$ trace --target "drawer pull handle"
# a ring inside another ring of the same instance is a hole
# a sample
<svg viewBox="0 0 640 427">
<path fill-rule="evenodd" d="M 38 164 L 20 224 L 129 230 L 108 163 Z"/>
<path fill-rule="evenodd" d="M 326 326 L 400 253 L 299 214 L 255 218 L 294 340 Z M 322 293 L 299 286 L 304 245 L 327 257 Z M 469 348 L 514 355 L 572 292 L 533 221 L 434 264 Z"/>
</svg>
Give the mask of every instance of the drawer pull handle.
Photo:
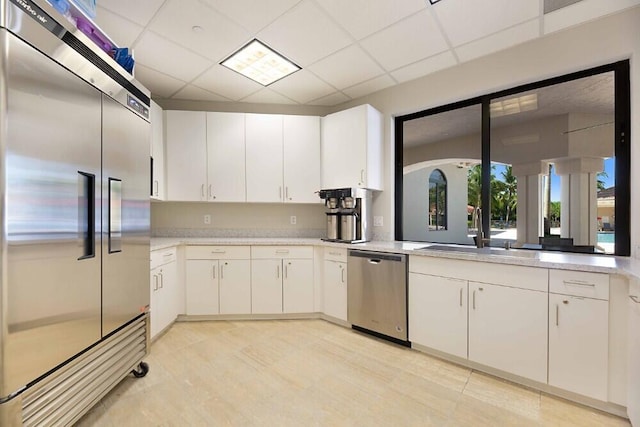
<svg viewBox="0 0 640 427">
<path fill-rule="evenodd" d="M 463 305 L 463 288 L 460 289 L 460 293 L 459 304 L 461 308 Z"/>
<path fill-rule="evenodd" d="M 276 250 L 276 253 L 281 254 L 288 254 L 289 252 L 289 250 Z"/>
<path fill-rule="evenodd" d="M 629 298 L 635 303 L 640 304 L 640 298 L 638 296 L 634 295 L 629 295 Z"/>
<path fill-rule="evenodd" d="M 563 282 L 565 285 L 576 286 L 583 286 L 594 287 L 597 286 L 593 283 L 585 282 L 586 281 L 572 280 L 563 280 Z"/>
<path fill-rule="evenodd" d="M 339 256 L 341 256 L 341 253 L 337 252 L 329 252 L 330 255 Z"/>
<path fill-rule="evenodd" d="M 211 253 L 216 254 L 223 254 L 227 252 L 224 250 L 214 250 L 212 251 L 211 252 Z"/>
</svg>

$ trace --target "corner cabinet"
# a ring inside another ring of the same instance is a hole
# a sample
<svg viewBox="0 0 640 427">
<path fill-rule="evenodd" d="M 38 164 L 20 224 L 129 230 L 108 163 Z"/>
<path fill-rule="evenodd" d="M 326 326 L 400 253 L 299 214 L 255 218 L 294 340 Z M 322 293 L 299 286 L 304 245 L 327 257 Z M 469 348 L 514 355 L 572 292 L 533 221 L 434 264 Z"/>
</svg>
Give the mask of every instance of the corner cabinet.
<svg viewBox="0 0 640 427">
<path fill-rule="evenodd" d="M 206 112 L 180 111 L 165 111 L 166 143 L 167 199 L 171 201 L 207 201 L 207 177 Z"/>
<path fill-rule="evenodd" d="M 162 108 L 155 102 L 151 100 L 151 149 L 150 153 L 152 161 L 151 178 L 151 198 L 158 200 L 165 200 L 165 164 L 164 141 L 164 114 Z"/>
<path fill-rule="evenodd" d="M 331 114 L 322 118 L 322 158 L 321 187 L 325 189 L 338 188 L 366 188 L 376 190 L 383 190 L 383 129 L 382 114 L 369 105 L 365 104 L 360 106 Z"/>
</svg>

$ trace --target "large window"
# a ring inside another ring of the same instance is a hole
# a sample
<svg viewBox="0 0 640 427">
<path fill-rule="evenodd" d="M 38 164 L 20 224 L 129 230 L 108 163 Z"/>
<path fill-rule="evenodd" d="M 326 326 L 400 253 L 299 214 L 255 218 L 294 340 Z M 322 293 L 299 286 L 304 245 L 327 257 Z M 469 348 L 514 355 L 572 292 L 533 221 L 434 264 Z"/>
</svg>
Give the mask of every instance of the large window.
<svg viewBox="0 0 640 427">
<path fill-rule="evenodd" d="M 428 228 L 430 231 L 441 230 L 446 230 L 447 210 L 446 206 L 447 194 L 447 182 L 445 176 L 439 169 L 435 169 L 430 175 L 429 180 L 429 188 L 428 192 L 429 196 L 429 219 Z"/>
<path fill-rule="evenodd" d="M 630 254 L 629 221 L 629 177 L 630 167 L 629 130 L 629 62 L 617 63 L 535 83 L 405 116 L 396 118 L 396 240 L 472 244 L 477 231 L 471 214 L 480 206 L 482 229 L 493 245 L 501 246 L 508 242 L 516 247 L 623 255 Z M 418 189 L 428 183 L 430 190 L 429 203 L 420 204 Z M 443 205 L 438 205 L 438 173 L 445 177 Z M 416 226 L 416 218 L 425 218 L 427 213 L 430 227 L 425 231 Z"/>
</svg>

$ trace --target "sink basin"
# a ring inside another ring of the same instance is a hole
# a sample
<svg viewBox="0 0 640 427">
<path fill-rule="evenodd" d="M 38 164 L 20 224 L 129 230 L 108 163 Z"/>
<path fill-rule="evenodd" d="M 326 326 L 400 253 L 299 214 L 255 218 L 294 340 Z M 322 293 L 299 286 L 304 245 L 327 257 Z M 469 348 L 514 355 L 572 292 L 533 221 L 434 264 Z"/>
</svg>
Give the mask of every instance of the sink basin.
<svg viewBox="0 0 640 427">
<path fill-rule="evenodd" d="M 487 247 L 479 248 L 472 246 L 437 245 L 426 246 L 418 249 L 419 250 L 427 250 L 440 251 L 457 252 L 477 254 L 492 255 L 517 257 L 526 258 L 537 258 L 537 252 L 535 251 L 514 249 L 507 249 L 495 247 Z"/>
</svg>

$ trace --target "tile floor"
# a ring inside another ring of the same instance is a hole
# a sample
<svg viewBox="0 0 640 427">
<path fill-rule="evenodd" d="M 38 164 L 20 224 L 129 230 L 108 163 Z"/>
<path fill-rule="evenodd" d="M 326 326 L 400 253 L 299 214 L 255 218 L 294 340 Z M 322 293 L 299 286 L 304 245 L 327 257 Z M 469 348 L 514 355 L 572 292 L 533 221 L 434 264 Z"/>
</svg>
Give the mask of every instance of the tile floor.
<svg viewBox="0 0 640 427">
<path fill-rule="evenodd" d="M 128 377 L 79 422 L 80 426 L 422 426 L 630 426 L 626 420 L 558 399 L 437 359 L 416 351 L 400 347 L 321 320 L 262 321 L 177 322 L 168 332 L 154 343 L 149 357 L 150 373 L 143 379 Z"/>
</svg>

